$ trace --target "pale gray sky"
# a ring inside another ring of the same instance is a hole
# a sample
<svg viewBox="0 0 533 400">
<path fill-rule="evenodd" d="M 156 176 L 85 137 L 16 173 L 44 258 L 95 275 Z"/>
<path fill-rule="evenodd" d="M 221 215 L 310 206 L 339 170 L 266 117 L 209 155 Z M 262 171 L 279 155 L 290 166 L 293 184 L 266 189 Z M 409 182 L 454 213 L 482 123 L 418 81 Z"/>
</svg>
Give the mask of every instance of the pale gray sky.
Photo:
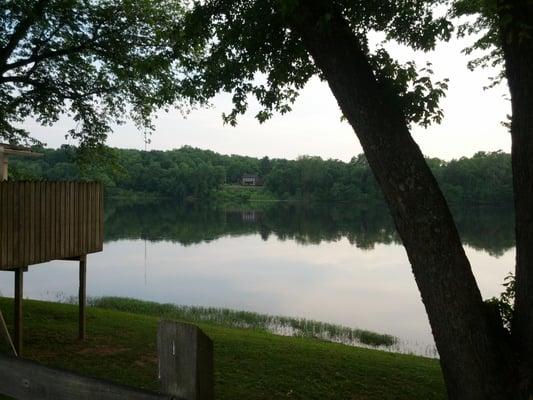
<svg viewBox="0 0 533 400">
<path fill-rule="evenodd" d="M 166 150 L 188 145 L 227 154 L 238 154 L 262 157 L 296 158 L 300 155 L 316 155 L 326 158 L 349 159 L 362 151 L 357 138 L 348 124 L 340 121 L 340 110 L 326 83 L 313 78 L 302 92 L 291 113 L 284 116 L 277 116 L 261 125 L 253 117 L 254 113 L 253 106 L 248 114 L 240 118 L 238 127 L 224 126 L 220 114 L 231 109 L 230 96 L 221 95 L 215 99 L 213 108 L 194 111 L 185 119 L 177 112 L 159 113 L 155 124 L 156 128 L 148 148 Z M 466 67 L 467 59 L 461 52 L 467 42 L 454 40 L 438 46 L 435 52 L 419 55 L 397 45 L 389 49 L 393 55 L 404 61 L 415 59 L 421 66 L 427 60 L 432 61 L 437 78 L 450 78 L 448 95 L 442 103 L 445 115 L 444 123 L 424 129 L 415 126 L 413 134 L 425 155 L 448 159 L 471 155 L 478 151 L 510 150 L 510 136 L 501 123 L 510 112 L 510 103 L 503 97 L 508 95 L 506 85 L 484 92 L 490 72 L 479 70 L 471 73 Z M 41 127 L 31 121 L 25 124 L 36 137 L 55 147 L 67 142 L 63 136 L 73 123 L 67 119 L 63 119 L 53 127 Z M 143 137 L 131 123 L 116 127 L 115 132 L 109 137 L 108 144 L 115 147 L 144 149 Z"/>
</svg>

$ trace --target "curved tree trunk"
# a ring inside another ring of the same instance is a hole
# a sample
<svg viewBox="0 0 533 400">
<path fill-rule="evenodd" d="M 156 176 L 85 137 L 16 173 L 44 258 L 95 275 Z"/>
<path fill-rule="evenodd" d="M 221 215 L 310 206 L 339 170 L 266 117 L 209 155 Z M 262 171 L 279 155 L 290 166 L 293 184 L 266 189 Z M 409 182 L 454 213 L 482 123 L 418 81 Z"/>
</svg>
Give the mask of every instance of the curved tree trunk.
<svg viewBox="0 0 533 400">
<path fill-rule="evenodd" d="M 516 285 L 515 314 L 512 328 L 514 345 L 519 359 L 522 397 L 533 396 L 533 2 L 525 0 L 504 0 L 499 2 L 502 45 L 504 51 L 506 75 L 511 94 L 512 112 L 511 134 L 512 138 L 512 160 L 515 214 L 516 250 Z"/>
<path fill-rule="evenodd" d="M 376 80 L 365 54 L 345 19 L 324 0 L 300 1 L 296 11 L 287 17 L 289 26 L 298 34 L 328 83 L 342 111 L 358 136 L 372 170 L 384 194 L 396 226 L 407 252 L 430 322 L 440 357 L 449 398 L 465 400 L 516 399 L 512 394 L 511 370 L 489 321 L 481 296 L 447 204 L 419 148 L 412 138 L 404 117 Z"/>
</svg>

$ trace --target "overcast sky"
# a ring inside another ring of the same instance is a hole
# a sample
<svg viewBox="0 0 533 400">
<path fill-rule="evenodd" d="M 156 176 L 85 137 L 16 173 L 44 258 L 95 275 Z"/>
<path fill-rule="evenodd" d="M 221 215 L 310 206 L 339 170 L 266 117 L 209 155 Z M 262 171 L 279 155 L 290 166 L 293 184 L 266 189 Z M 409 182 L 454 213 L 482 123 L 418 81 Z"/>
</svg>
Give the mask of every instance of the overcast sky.
<svg viewBox="0 0 533 400">
<path fill-rule="evenodd" d="M 301 155 L 310 155 L 347 160 L 363 150 L 348 123 L 340 121 L 341 113 L 326 83 L 313 78 L 301 93 L 291 113 L 284 116 L 277 116 L 261 125 L 253 117 L 254 109 L 240 119 L 238 127 L 224 126 L 220 114 L 231 109 L 230 96 L 222 95 L 213 100 L 213 108 L 194 111 L 185 119 L 177 112 L 159 113 L 148 149 L 172 149 L 187 145 L 216 151 L 221 153 L 294 159 Z M 467 42 L 455 40 L 440 45 L 430 54 L 418 55 L 398 46 L 389 49 L 396 57 L 404 61 L 415 59 L 421 66 L 427 60 L 431 61 L 437 78 L 450 78 L 448 94 L 442 104 L 445 115 L 443 123 L 426 129 L 414 127 L 413 134 L 425 155 L 447 159 L 469 156 L 478 151 L 510 150 L 510 136 L 501 123 L 510 112 L 510 103 L 506 100 L 507 90 L 505 85 L 486 91 L 482 88 L 488 84 L 488 77 L 493 71 L 470 71 L 466 68 L 467 58 L 460 52 Z M 73 125 L 69 120 L 63 119 L 53 127 L 44 128 L 32 122 L 24 124 L 35 136 L 54 148 L 69 141 L 64 138 L 65 132 Z M 107 143 L 115 147 L 144 149 L 144 136 L 130 124 L 117 126 Z"/>
</svg>

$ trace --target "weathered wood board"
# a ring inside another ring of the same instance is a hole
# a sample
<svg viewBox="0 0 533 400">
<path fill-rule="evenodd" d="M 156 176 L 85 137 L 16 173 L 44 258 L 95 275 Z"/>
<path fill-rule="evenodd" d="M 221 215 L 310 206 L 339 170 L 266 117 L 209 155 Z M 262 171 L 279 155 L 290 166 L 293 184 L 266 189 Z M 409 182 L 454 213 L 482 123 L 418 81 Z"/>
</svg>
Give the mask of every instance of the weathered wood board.
<svg viewBox="0 0 533 400">
<path fill-rule="evenodd" d="M 100 183 L 84 182 L 0 182 L 0 270 L 10 270 L 58 259 L 76 258 L 91 253 L 102 251 L 103 245 L 103 187 Z"/>
<path fill-rule="evenodd" d="M 153 393 L 115 384 L 101 380 L 87 377 L 78 374 L 44 366 L 24 359 L 8 357 L 0 355 L 0 393 L 22 400 L 102 400 L 171 400 L 171 396 Z"/>
<path fill-rule="evenodd" d="M 163 320 L 159 323 L 157 343 L 159 358 L 161 388 L 163 393 L 170 393 L 180 399 L 195 400 L 214 400 L 214 374 L 213 341 L 200 329 L 194 325 L 181 322 Z"/>
</svg>

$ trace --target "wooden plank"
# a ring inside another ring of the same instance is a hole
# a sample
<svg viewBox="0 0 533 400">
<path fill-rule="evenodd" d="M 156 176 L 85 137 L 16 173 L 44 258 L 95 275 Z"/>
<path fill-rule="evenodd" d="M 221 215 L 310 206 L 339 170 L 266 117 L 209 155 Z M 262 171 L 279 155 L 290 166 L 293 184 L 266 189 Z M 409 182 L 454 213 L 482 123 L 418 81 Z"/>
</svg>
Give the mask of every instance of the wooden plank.
<svg viewBox="0 0 533 400">
<path fill-rule="evenodd" d="M 75 215 L 74 217 L 76 229 L 75 230 L 74 240 L 75 244 L 74 245 L 77 251 L 80 247 L 81 236 L 80 231 L 80 210 L 81 206 L 80 201 L 80 189 L 79 184 L 76 184 L 75 191 Z"/>
<path fill-rule="evenodd" d="M 94 242 L 93 251 L 98 249 L 100 241 L 100 227 L 99 229 L 100 221 L 100 185 L 97 183 L 95 183 L 94 190 L 94 214 L 93 218 L 94 222 Z"/>
<path fill-rule="evenodd" d="M 19 195 L 18 200 L 20 207 L 19 211 L 20 215 L 18 222 L 19 229 L 18 258 L 16 265 L 17 267 L 26 262 L 25 258 L 26 252 L 25 253 L 26 239 L 26 225 L 27 221 L 26 219 L 27 203 L 26 199 L 25 186 L 23 181 L 19 186 Z"/>
<path fill-rule="evenodd" d="M 172 321 L 161 321 L 159 324 L 157 341 L 160 371 L 161 391 L 184 400 L 214 400 L 214 377 L 213 344 L 210 338 L 200 329 L 196 325 Z"/>
<path fill-rule="evenodd" d="M 69 182 L 63 182 L 62 185 L 63 204 L 62 205 L 62 228 L 63 232 L 62 249 L 62 257 L 65 258 L 71 256 L 69 249 L 69 245 L 70 223 L 69 219 L 70 215 L 69 204 Z"/>
<path fill-rule="evenodd" d="M 93 192 L 94 184 L 89 182 L 88 187 L 88 231 L 89 235 L 88 246 L 87 252 L 91 251 L 94 247 L 94 231 L 95 233 L 94 224 L 94 190 Z"/>
<path fill-rule="evenodd" d="M 43 262 L 46 260 L 45 253 L 45 244 L 47 240 L 45 223 L 46 219 L 46 205 L 45 201 L 46 197 L 46 187 L 44 182 L 40 182 L 39 185 L 40 198 L 39 202 L 40 212 L 40 219 L 39 217 L 40 224 L 39 228 L 40 232 L 39 258 L 39 262 Z"/>
<path fill-rule="evenodd" d="M 6 255 L 7 253 L 6 262 L 6 267 L 8 268 L 12 267 L 14 259 L 13 257 L 14 247 L 14 227 L 13 222 L 15 213 L 13 204 L 14 200 L 14 190 L 6 183 L 5 185 L 8 187 L 7 202 L 8 213 L 6 222 L 8 235 L 7 240 L 7 248 Z"/>
<path fill-rule="evenodd" d="M 60 197 L 59 182 L 53 182 L 53 215 L 54 223 L 53 221 L 54 231 L 54 237 L 53 235 L 54 241 L 52 247 L 52 257 L 58 257 L 60 254 L 60 201 Z"/>
<path fill-rule="evenodd" d="M 70 240 L 70 215 L 69 194 L 70 196 L 69 187 L 69 182 L 64 182 L 62 186 L 63 186 L 63 193 L 64 201 L 62 213 L 63 217 L 63 247 L 62 249 L 63 253 L 63 257 L 68 257 L 71 255 L 69 249 L 70 243 L 69 238 Z"/>
<path fill-rule="evenodd" d="M 54 205 L 55 197 L 55 186 L 53 182 L 50 182 L 47 188 L 47 211 L 48 219 L 47 223 L 49 232 L 47 246 L 47 259 L 52 259 L 54 253 L 53 246 L 55 242 L 55 203 Z"/>
<path fill-rule="evenodd" d="M 20 204 L 20 185 L 13 185 L 13 201 L 12 205 L 13 209 L 12 220 L 12 230 L 13 244 L 12 242 L 13 249 L 11 267 L 15 267 L 19 264 L 20 258 L 20 252 L 19 248 L 20 240 L 20 223 L 22 214 Z"/>
<path fill-rule="evenodd" d="M 92 215 L 93 225 L 93 245 L 92 250 L 94 251 L 98 246 L 98 215 L 99 211 L 98 188 L 98 184 L 94 182 L 93 187 L 93 195 L 92 193 L 93 201 Z"/>
<path fill-rule="evenodd" d="M 21 219 L 21 229 L 20 258 L 20 263 L 24 265 L 28 265 L 29 257 L 29 235 L 30 213 L 31 204 L 30 203 L 29 187 L 28 182 L 21 182 L 21 197 L 20 199 L 23 212 Z"/>
<path fill-rule="evenodd" d="M 100 207 L 99 194 L 99 190 L 100 186 L 98 183 L 94 183 L 93 192 L 94 203 L 93 212 L 93 225 L 94 223 L 93 230 L 94 230 L 93 237 L 93 248 L 90 250 L 94 251 L 98 249 L 100 244 L 99 235 L 99 211 Z"/>
<path fill-rule="evenodd" d="M 50 184 L 46 184 L 44 187 L 43 203 L 42 207 L 44 208 L 43 217 L 44 224 L 43 229 L 44 233 L 43 248 L 43 260 L 48 260 L 50 255 L 50 249 L 51 233 L 50 222 L 51 218 L 50 211 Z"/>
<path fill-rule="evenodd" d="M 7 262 L 7 251 L 8 235 L 9 235 L 7 226 L 8 210 L 7 200 L 8 190 L 7 185 L 1 182 L 0 183 L 0 269 L 8 267 Z"/>
<path fill-rule="evenodd" d="M 116 384 L 107 381 L 87 377 L 71 372 L 43 366 L 34 362 L 22 359 L 3 356 L 0 355 L 0 393 L 21 400 L 90 400 L 171 400 L 170 396 L 153 393 Z"/>
<path fill-rule="evenodd" d="M 24 265 L 29 265 L 30 258 L 31 252 L 30 248 L 31 242 L 30 236 L 31 232 L 31 211 L 32 207 L 31 200 L 31 186 L 28 182 L 24 182 L 23 185 L 24 190 L 23 193 L 23 198 L 25 213 L 23 229 L 23 238 L 24 242 L 23 251 L 23 256 L 22 261 Z"/>
<path fill-rule="evenodd" d="M 71 255 L 69 249 L 70 243 L 69 238 L 70 240 L 70 210 L 69 199 L 70 195 L 69 188 L 69 182 L 64 182 L 62 186 L 63 186 L 64 198 L 64 203 L 62 212 L 63 214 L 63 228 L 64 232 L 63 237 L 64 237 L 63 248 L 63 256 L 67 257 Z"/>
<path fill-rule="evenodd" d="M 75 235 L 76 226 L 75 219 L 75 185 L 72 181 L 69 185 L 70 214 L 69 216 L 70 220 L 69 239 L 69 255 L 72 256 L 76 254 Z"/>
<path fill-rule="evenodd" d="M 33 183 L 27 183 L 28 191 L 28 199 L 29 216 L 28 237 L 28 245 L 26 250 L 28 259 L 27 260 L 26 265 L 34 264 L 36 260 L 35 252 L 36 248 L 35 237 L 35 216 L 36 212 L 35 199 L 35 189 L 36 185 Z"/>
<path fill-rule="evenodd" d="M 21 254 L 22 240 L 21 233 L 23 217 L 23 205 L 21 205 L 21 197 L 22 185 L 15 185 L 13 204 L 13 223 L 14 231 L 13 236 L 15 241 L 13 245 L 13 258 L 12 267 L 19 267 L 21 264 Z"/>
<path fill-rule="evenodd" d="M 40 252 L 41 235 L 40 228 L 40 215 L 41 211 L 40 204 L 40 185 L 38 181 L 34 185 L 34 199 L 33 206 L 34 210 L 33 225 L 33 255 L 34 257 L 32 261 L 37 263 L 41 261 Z"/>
<path fill-rule="evenodd" d="M 61 185 L 58 181 L 55 185 L 56 189 L 56 200 L 55 205 L 56 205 L 55 209 L 56 215 L 55 213 L 56 221 L 56 236 L 55 249 L 55 253 L 54 257 L 61 258 L 62 254 L 61 248 L 62 244 L 61 239 L 62 229 L 61 225 L 62 221 L 62 207 L 61 202 L 62 204 L 61 193 Z"/>
<path fill-rule="evenodd" d="M 93 184 L 91 183 L 87 183 L 87 229 L 88 237 L 86 251 L 89 252 L 93 247 L 93 209 L 94 205 L 93 196 L 93 190 L 92 192 Z"/>
<path fill-rule="evenodd" d="M 15 185 L 15 197 L 13 200 L 13 204 L 15 211 L 13 217 L 14 217 L 13 224 L 16 230 L 13 236 L 14 236 L 16 241 L 15 246 L 13 253 L 14 258 L 13 267 L 17 268 L 23 265 L 24 249 L 24 232 L 23 228 L 24 224 L 24 187 L 21 185 Z"/>
<path fill-rule="evenodd" d="M 13 260 L 12 267 L 19 267 L 21 263 L 20 262 L 20 247 L 22 241 L 21 234 L 21 222 L 23 218 L 23 212 L 21 204 L 21 195 L 22 187 L 19 185 L 14 185 L 13 210 L 14 208 L 13 217 L 13 226 L 14 230 L 13 237 L 15 241 L 13 248 Z"/>
<path fill-rule="evenodd" d="M 25 263 L 27 258 L 26 248 L 27 244 L 26 226 L 28 221 L 27 220 L 27 213 L 28 205 L 26 193 L 26 187 L 25 182 L 21 182 L 18 186 L 19 186 L 19 194 L 18 201 L 20 205 L 19 213 L 20 211 L 19 226 L 18 261 L 15 266 L 19 267 Z"/>
<path fill-rule="evenodd" d="M 80 256 L 79 265 L 79 339 L 83 341 L 86 340 L 86 285 L 87 263 L 87 255 Z"/>
<path fill-rule="evenodd" d="M 74 236 L 74 232 L 76 228 L 75 224 L 74 215 L 74 203 L 75 197 L 74 199 L 75 191 L 74 182 L 70 182 L 69 185 L 69 254 L 72 255 L 75 253 Z"/>
<path fill-rule="evenodd" d="M 86 230 L 87 224 L 87 214 L 86 187 L 86 183 L 80 183 L 81 197 L 81 201 L 80 205 L 81 211 L 81 216 L 80 229 L 81 235 L 80 250 L 81 254 L 87 254 L 86 248 L 87 234 Z"/>
<path fill-rule="evenodd" d="M 104 235 L 104 189 L 103 184 L 100 184 L 99 187 L 100 192 L 99 193 L 99 244 L 98 251 L 102 251 L 103 249 Z"/>
<path fill-rule="evenodd" d="M 54 182 L 50 182 L 50 186 L 49 187 L 50 191 L 49 196 L 48 203 L 50 218 L 50 237 L 48 245 L 49 248 L 48 253 L 48 259 L 52 259 L 56 253 L 55 245 L 57 240 L 56 237 L 56 185 Z"/>
<path fill-rule="evenodd" d="M 86 253 L 88 253 L 90 249 L 90 242 L 91 238 L 90 233 L 90 223 L 91 225 L 90 216 L 90 209 L 91 205 L 90 200 L 90 184 L 86 182 L 84 185 L 84 193 L 85 215 L 84 227 L 85 235 L 85 239 L 83 245 L 84 245 L 83 250 Z"/>
<path fill-rule="evenodd" d="M 64 205 L 65 201 L 64 196 L 64 186 L 62 182 L 58 184 L 58 207 L 57 211 L 58 215 L 58 240 L 57 247 L 58 257 L 61 258 L 65 257 L 64 250 L 64 242 L 65 238 L 64 235 L 65 231 L 64 226 Z"/>
<path fill-rule="evenodd" d="M 93 232 L 93 245 L 91 251 L 95 251 L 98 247 L 99 243 L 98 235 L 99 231 L 98 223 L 99 224 L 98 218 L 99 210 L 99 202 L 98 195 L 99 183 L 93 183 L 92 194 L 93 201 L 92 218 L 93 224 L 92 228 Z"/>
<path fill-rule="evenodd" d="M 57 253 L 56 257 L 60 258 L 64 258 L 63 246 L 64 248 L 64 226 L 63 228 L 64 220 L 64 194 L 63 187 L 62 183 L 57 183 L 57 194 L 58 198 L 57 205 L 57 224 L 58 222 L 57 231 L 58 238 L 57 243 Z"/>
</svg>

